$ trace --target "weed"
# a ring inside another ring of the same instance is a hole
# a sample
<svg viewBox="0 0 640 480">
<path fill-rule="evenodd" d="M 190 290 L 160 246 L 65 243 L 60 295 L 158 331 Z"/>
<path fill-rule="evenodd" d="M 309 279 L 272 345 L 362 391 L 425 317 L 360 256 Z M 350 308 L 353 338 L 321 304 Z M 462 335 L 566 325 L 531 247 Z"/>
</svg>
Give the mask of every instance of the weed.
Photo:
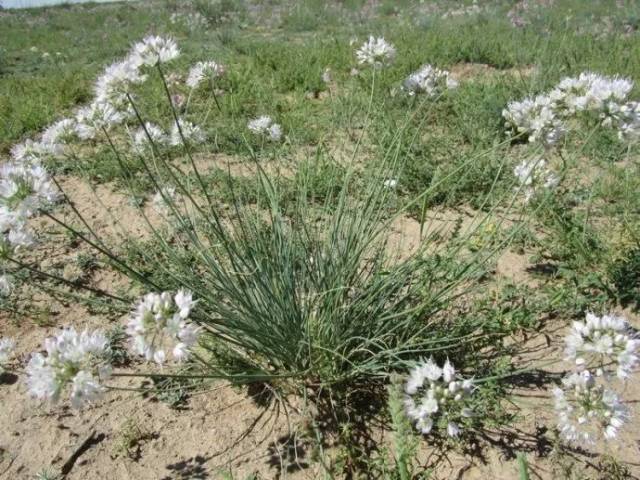
<svg viewBox="0 0 640 480">
<path fill-rule="evenodd" d="M 128 418 L 121 426 L 114 440 L 112 452 L 113 457 L 127 457 L 137 461 L 140 457 L 141 453 L 141 448 L 144 442 L 154 438 L 154 434 L 146 430 L 133 418 Z"/>
</svg>

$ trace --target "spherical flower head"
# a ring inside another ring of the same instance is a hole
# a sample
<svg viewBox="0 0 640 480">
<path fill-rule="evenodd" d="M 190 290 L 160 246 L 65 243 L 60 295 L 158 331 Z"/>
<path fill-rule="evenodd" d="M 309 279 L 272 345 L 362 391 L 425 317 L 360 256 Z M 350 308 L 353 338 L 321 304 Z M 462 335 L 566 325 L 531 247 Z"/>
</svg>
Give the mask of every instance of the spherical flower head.
<svg viewBox="0 0 640 480">
<path fill-rule="evenodd" d="M 525 200 L 529 201 L 536 193 L 542 189 L 550 190 L 556 187 L 559 182 L 559 178 L 546 167 L 546 161 L 543 159 L 533 159 L 529 160 L 524 160 L 514 168 L 513 172 L 525 194 Z"/>
<path fill-rule="evenodd" d="M 15 341 L 11 338 L 0 338 L 0 375 L 4 373 L 6 364 L 10 361 L 14 354 L 15 346 Z"/>
<path fill-rule="evenodd" d="M 149 36 L 134 45 L 130 54 L 130 59 L 134 65 L 141 65 L 154 66 L 159 64 L 168 62 L 178 57 L 180 53 L 176 42 L 171 38 L 165 38 L 158 36 Z"/>
<path fill-rule="evenodd" d="M 506 126 L 511 134 L 516 135 L 524 135 L 530 143 L 538 142 L 548 147 L 556 143 L 563 135 L 566 130 L 564 123 L 557 115 L 554 106 L 553 100 L 548 95 L 538 95 L 537 97 L 525 99 L 519 102 L 515 101 L 508 104 L 506 109 L 503 110 L 502 114 L 506 121 Z"/>
<path fill-rule="evenodd" d="M 382 37 L 377 38 L 370 36 L 368 40 L 356 51 L 356 56 L 359 64 L 367 64 L 378 68 L 392 63 L 396 54 L 395 48 Z"/>
<path fill-rule="evenodd" d="M 282 129 L 280 125 L 274 122 L 270 116 L 261 116 L 249 121 L 247 125 L 247 128 L 254 133 L 259 135 L 263 135 L 273 141 L 280 141 L 282 137 Z"/>
<path fill-rule="evenodd" d="M 108 339 L 100 330 L 92 332 L 86 330 L 80 333 L 73 328 L 67 328 L 59 332 L 56 336 L 45 339 L 43 347 L 46 352 L 46 356 L 41 353 L 33 354 L 27 367 L 27 383 L 30 394 L 35 397 L 44 400 L 57 401 L 67 386 L 69 387 L 71 404 L 75 408 L 80 408 L 86 404 L 95 401 L 105 389 L 99 381 L 108 378 L 111 370 L 108 360 L 110 349 Z"/>
<path fill-rule="evenodd" d="M 264 133 L 269 127 L 273 122 L 270 116 L 261 116 L 256 118 L 249 121 L 247 125 L 248 129 L 255 133 Z"/>
<path fill-rule="evenodd" d="M 158 147 L 169 144 L 170 140 L 168 135 L 158 126 L 149 122 L 145 122 L 144 128 L 140 127 L 134 134 L 132 140 L 134 151 L 141 154 L 146 152 L 152 148 L 152 144 Z"/>
<path fill-rule="evenodd" d="M 96 102 L 111 104 L 116 110 L 121 109 L 123 105 L 128 105 L 127 94 L 130 94 L 134 85 L 142 84 L 148 78 L 139 71 L 139 65 L 130 57 L 114 63 L 105 68 L 104 72 L 97 78 L 94 88 L 96 98 Z"/>
<path fill-rule="evenodd" d="M 111 102 L 103 99 L 97 99 L 88 106 L 80 108 L 76 113 L 76 129 L 78 137 L 83 140 L 89 140 L 94 138 L 104 130 L 108 130 L 124 121 L 128 115 L 114 106 Z"/>
<path fill-rule="evenodd" d="M 222 76 L 225 71 L 224 67 L 214 61 L 197 62 L 190 70 L 186 81 L 186 85 L 193 89 L 197 88 L 203 81 L 207 80 L 212 81 Z"/>
<path fill-rule="evenodd" d="M 193 299 L 190 291 L 180 290 L 174 295 L 168 292 L 146 294 L 138 303 L 128 322 L 127 331 L 132 340 L 132 346 L 135 352 L 143 356 L 149 361 L 154 361 L 161 365 L 167 360 L 167 351 L 171 351 L 175 360 L 181 361 L 187 359 L 189 349 L 197 343 L 200 330 L 187 319 L 196 303 Z"/>
<path fill-rule="evenodd" d="M 599 438 L 606 440 L 613 440 L 617 435 L 618 431 L 624 424 L 628 416 L 627 410 L 614 392 L 603 387 L 596 382 L 596 378 L 587 370 L 578 373 L 574 373 L 564 378 L 562 382 L 562 388 L 555 387 L 553 391 L 560 435 L 565 441 L 579 445 L 592 444 Z"/>
<path fill-rule="evenodd" d="M 456 89 L 459 83 L 451 77 L 449 72 L 435 68 L 428 64 L 422 66 L 419 70 L 409 75 L 403 83 L 404 90 L 411 96 L 419 94 L 424 94 L 427 96 L 433 97 L 438 95 L 449 89 Z"/>
<path fill-rule="evenodd" d="M 170 144 L 173 146 L 179 146 L 183 144 L 183 139 L 190 144 L 200 144 L 205 142 L 207 137 L 204 131 L 198 126 L 184 119 L 179 119 L 179 127 L 175 122 L 173 126 L 170 137 Z"/>
<path fill-rule="evenodd" d="M 67 144 L 71 143 L 77 139 L 76 122 L 72 119 L 62 119 L 51 125 L 42 133 L 41 144 L 45 151 L 53 155 L 57 155 L 63 152 L 63 146 Z"/>
<path fill-rule="evenodd" d="M 11 156 L 15 163 L 38 163 L 46 154 L 46 148 L 40 142 L 36 142 L 30 139 L 28 139 L 22 143 L 14 145 L 11 149 Z"/>
<path fill-rule="evenodd" d="M 59 197 L 59 193 L 52 183 L 47 171 L 38 163 L 21 164 L 11 162 L 0 167 L 0 207 L 14 214 L 14 223 L 20 223 L 32 216 L 39 210 L 57 201 Z M 1 215 L 6 219 L 8 214 Z"/>
<path fill-rule="evenodd" d="M 610 314 L 600 317 L 592 313 L 587 313 L 585 322 L 574 322 L 570 331 L 565 338 L 565 359 L 574 362 L 581 369 L 593 369 L 598 373 L 610 373 L 606 370 L 612 362 L 615 366 L 615 375 L 623 380 L 629 377 L 631 373 L 638 363 L 638 357 L 637 352 L 640 342 L 634 335 L 628 322 L 622 317 Z"/>
<path fill-rule="evenodd" d="M 280 141 L 282 137 L 282 129 L 280 125 L 275 123 L 270 126 L 268 130 L 268 134 L 269 138 L 273 141 Z"/>
<path fill-rule="evenodd" d="M 446 426 L 448 436 L 458 436 L 461 430 L 460 423 L 466 418 L 472 416 L 472 411 L 466 403 L 473 390 L 473 380 L 459 378 L 452 363 L 447 359 L 443 366 L 439 367 L 433 360 L 429 359 L 415 366 L 410 372 L 405 388 L 405 407 L 407 415 L 416 423 L 416 428 L 424 434 L 430 433 L 435 425 Z"/>
<path fill-rule="evenodd" d="M 620 107 L 617 124 L 618 124 L 618 136 L 620 140 L 630 143 L 636 143 L 640 138 L 640 102 L 628 102 Z"/>
<path fill-rule="evenodd" d="M 5 238 L 10 248 L 17 250 L 32 247 L 37 242 L 31 230 L 28 229 L 24 223 L 16 223 L 8 232 Z"/>
</svg>

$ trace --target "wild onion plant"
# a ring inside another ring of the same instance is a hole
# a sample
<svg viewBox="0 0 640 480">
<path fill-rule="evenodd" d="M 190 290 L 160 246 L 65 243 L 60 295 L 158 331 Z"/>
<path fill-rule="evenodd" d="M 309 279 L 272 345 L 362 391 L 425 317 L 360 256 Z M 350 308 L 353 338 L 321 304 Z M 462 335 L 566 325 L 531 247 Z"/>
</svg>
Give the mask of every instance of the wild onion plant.
<svg viewBox="0 0 640 480">
<path fill-rule="evenodd" d="M 55 178 L 40 197 L 53 197 L 49 187 L 55 185 L 72 219 L 52 211 L 43 211 L 50 220 L 108 260 L 110 265 L 149 292 L 137 305 L 127 327 L 136 352 L 162 365 L 169 357 L 184 361 L 189 349 L 203 376 L 220 376 L 239 381 L 272 381 L 295 388 L 386 378 L 393 371 L 406 369 L 407 363 L 428 356 L 456 355 L 485 336 L 481 324 L 446 314 L 459 298 L 468 294 L 500 246 L 488 251 L 469 251 L 464 240 L 492 214 L 482 213 L 474 217 L 470 231 L 443 242 L 436 227 L 423 220 L 421 243 L 416 250 L 400 256 L 391 240 L 393 220 L 415 206 L 427 208 L 430 188 L 406 205 L 399 204 L 392 178 L 401 166 L 398 144 L 415 138 L 411 120 L 447 89 L 429 88 L 422 103 L 416 98 L 423 90 L 412 89 L 407 95 L 416 99 L 405 126 L 395 133 L 383 160 L 364 174 L 357 167 L 358 147 L 334 189 L 320 202 L 305 175 L 297 176 L 293 195 L 282 195 L 282 181 L 267 173 L 255 153 L 252 163 L 256 181 L 254 202 L 247 204 L 230 174 L 221 181 L 231 195 L 227 205 L 212 195 L 213 186 L 198 169 L 192 148 L 206 139 L 205 131 L 178 112 L 167 78 L 167 63 L 180 54 L 174 41 L 152 36 L 135 46 L 128 58 L 107 68 L 96 84 L 96 99 L 72 120 L 59 122 L 42 138 L 49 151 L 63 152 L 76 138 L 106 142 L 120 165 L 123 182 L 133 193 L 133 184 L 141 178 L 157 192 L 153 200 L 162 221 L 153 221 L 143 207 L 137 210 L 150 235 L 144 240 L 134 239 L 128 226 L 118 221 L 124 244 L 99 234 Z M 160 83 L 170 111 L 171 134 L 146 117 L 134 92 L 154 76 Z M 385 66 L 376 55 L 390 59 L 394 48 L 379 40 L 383 52 L 359 50 L 358 61 L 372 66 L 369 113 L 373 107 L 376 71 Z M 225 71 L 220 64 L 199 62 L 189 75 L 190 97 L 204 80 L 215 83 Z M 278 142 L 282 135 L 281 127 L 266 116 L 249 122 L 248 129 Z M 132 149 L 124 149 L 118 135 L 119 124 L 132 134 Z M 22 148 L 22 161 L 35 161 L 41 150 Z M 178 150 L 188 159 L 187 168 L 174 161 Z M 140 165 L 138 175 L 128 168 L 135 163 Z M 113 300 L 134 302 L 111 295 Z"/>
</svg>

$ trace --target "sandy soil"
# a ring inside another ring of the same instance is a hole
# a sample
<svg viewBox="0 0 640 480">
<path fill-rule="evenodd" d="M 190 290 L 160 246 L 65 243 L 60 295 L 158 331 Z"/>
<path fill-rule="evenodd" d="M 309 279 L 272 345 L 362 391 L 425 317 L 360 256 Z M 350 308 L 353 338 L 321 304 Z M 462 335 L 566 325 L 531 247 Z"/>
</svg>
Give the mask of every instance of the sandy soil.
<svg viewBox="0 0 640 480">
<path fill-rule="evenodd" d="M 311 459 L 314 449 L 304 435 L 306 422 L 299 399 L 288 398 L 289 407 L 276 413 L 273 402 L 268 409 L 244 388 L 233 387 L 223 383 L 214 384 L 208 391 L 191 397 L 179 410 L 136 392 L 121 390 L 110 392 L 102 403 L 76 413 L 64 405 L 42 405 L 27 397 L 23 372 L 30 352 L 37 351 L 42 340 L 63 325 L 103 327 L 123 322 L 124 318 L 107 318 L 89 314 L 84 308 L 42 297 L 53 313 L 49 326 L 26 317 L 17 319 L 0 311 L 0 330 L 3 336 L 14 336 L 18 344 L 17 358 L 13 365 L 14 374 L 3 375 L 0 384 L 0 479 L 31 479 L 45 468 L 64 472 L 68 480 L 129 479 L 214 479 L 231 470 L 236 479 L 255 473 L 260 478 L 322 478 L 320 465 Z M 535 374 L 524 376 L 514 392 L 513 403 L 519 410 L 519 422 L 510 429 L 480 434 L 472 445 L 443 450 L 425 442 L 421 445 L 419 459 L 426 466 L 441 457 L 434 479 L 518 479 L 517 452 L 525 453 L 532 469 L 532 478 L 551 479 L 569 478 L 566 472 L 585 473 L 585 478 L 611 478 L 597 473 L 603 453 L 609 453 L 625 464 L 634 478 L 640 476 L 638 424 L 637 416 L 615 446 L 602 446 L 556 454 L 552 448 L 553 412 L 547 381 L 561 369 L 563 365 L 555 365 Z M 104 207 L 91 199 L 92 191 L 70 179 L 64 180 L 70 194 L 101 233 L 118 236 L 114 218 L 134 228 L 135 236 L 144 236 L 136 209 L 127 205 L 122 196 L 103 186 L 97 192 Z M 531 338 L 513 339 L 526 345 L 522 357 L 512 360 L 517 365 L 562 357 L 560 341 L 566 322 L 556 318 L 557 332 L 550 328 Z M 496 271 L 502 280 L 537 285 L 527 273 L 527 257 L 507 250 L 497 262 Z M 411 219 L 402 219 L 394 224 L 396 248 L 406 252 L 414 250 L 420 242 L 419 224 Z M 111 273 L 103 271 L 92 275 L 92 284 L 107 288 L 118 280 Z M 640 386 L 632 382 L 627 387 L 625 395 L 634 409 L 640 397 Z M 115 385 L 121 388 L 139 388 L 144 380 L 119 378 Z M 370 433 L 382 446 L 388 443 L 389 433 L 376 427 Z M 440 215 L 432 221 L 443 229 L 452 218 Z M 640 328 L 639 318 L 629 314 L 632 323 Z M 148 368 L 137 363 L 126 371 Z M 330 459 L 336 452 L 329 447 L 325 453 Z"/>
</svg>

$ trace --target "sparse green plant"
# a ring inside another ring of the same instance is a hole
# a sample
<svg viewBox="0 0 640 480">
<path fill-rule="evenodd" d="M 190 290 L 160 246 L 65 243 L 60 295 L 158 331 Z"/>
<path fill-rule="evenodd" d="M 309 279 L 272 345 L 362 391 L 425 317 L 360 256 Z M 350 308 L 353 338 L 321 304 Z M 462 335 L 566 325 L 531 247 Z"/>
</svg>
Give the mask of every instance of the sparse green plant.
<svg viewBox="0 0 640 480">
<path fill-rule="evenodd" d="M 37 480 L 60 480 L 62 477 L 56 472 L 52 469 L 46 468 L 40 471 L 35 475 L 34 479 Z"/>
<path fill-rule="evenodd" d="M 127 457 L 135 460 L 140 457 L 140 450 L 144 442 L 153 438 L 153 433 L 148 431 L 142 427 L 138 421 L 133 418 L 128 418 L 121 426 L 114 440 L 112 448 L 113 456 L 118 457 Z"/>
</svg>

